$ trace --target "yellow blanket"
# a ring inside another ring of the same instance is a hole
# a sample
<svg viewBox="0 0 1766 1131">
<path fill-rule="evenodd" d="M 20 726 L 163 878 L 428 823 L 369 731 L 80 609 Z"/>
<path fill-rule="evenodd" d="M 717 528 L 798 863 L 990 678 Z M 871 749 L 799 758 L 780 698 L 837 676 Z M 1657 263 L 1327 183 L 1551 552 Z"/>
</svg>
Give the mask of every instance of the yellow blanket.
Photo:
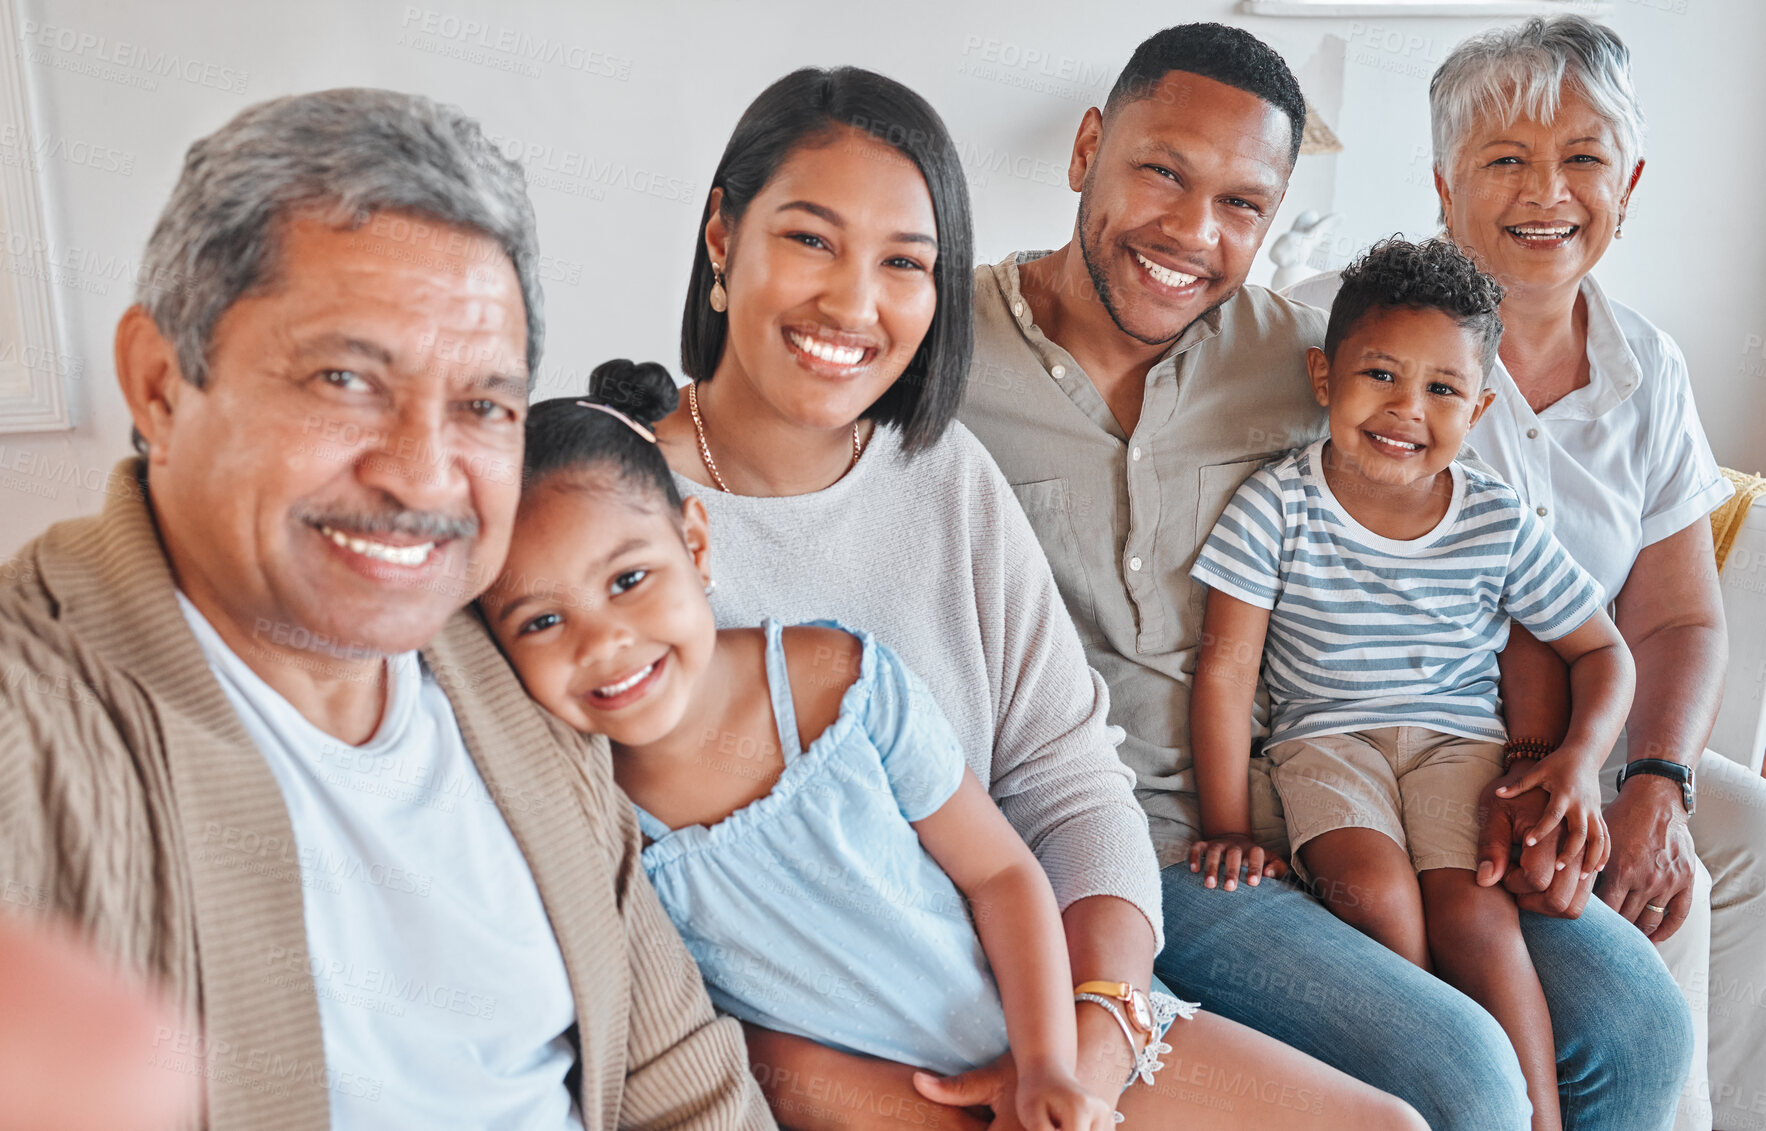
<svg viewBox="0 0 1766 1131">
<path fill-rule="evenodd" d="M 1766 494 L 1766 477 L 1723 468 L 1722 473 L 1735 486 L 1735 494 L 1711 515 L 1715 546 L 1716 563 L 1719 571 L 1722 569 L 1735 539 L 1744 525 L 1746 517 L 1757 498 Z"/>
</svg>

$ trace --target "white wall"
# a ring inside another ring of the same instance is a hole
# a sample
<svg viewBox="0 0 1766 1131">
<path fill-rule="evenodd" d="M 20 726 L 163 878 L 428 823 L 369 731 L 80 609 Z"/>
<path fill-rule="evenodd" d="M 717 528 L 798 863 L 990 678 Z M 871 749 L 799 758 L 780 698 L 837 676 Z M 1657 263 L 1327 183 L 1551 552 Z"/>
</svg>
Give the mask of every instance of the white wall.
<svg viewBox="0 0 1766 1131">
<path fill-rule="evenodd" d="M 1211 18 L 1245 25 L 1282 51 L 1347 148 L 1340 156 L 1304 158 L 1275 232 L 1304 206 L 1342 210 L 1346 221 L 1320 261 L 1339 266 L 1355 248 L 1398 229 L 1417 236 L 1434 230 L 1434 202 L 1427 181 L 1426 80 L 1448 47 L 1482 25 L 1465 19 L 1287 20 L 1236 16 L 1229 0 L 1022 0 L 1010 5 L 973 0 L 592 0 L 242 3 L 238 0 L 16 0 L 34 33 L 23 46 L 39 96 L 38 134 L 30 141 L 51 182 L 51 252 L 69 333 L 61 366 L 70 370 L 74 431 L 0 437 L 0 553 L 8 552 L 52 521 L 97 509 L 103 475 L 127 447 L 128 418 L 110 372 L 111 337 L 148 232 L 175 179 L 186 146 L 259 98 L 338 85 L 375 85 L 418 91 L 463 105 L 510 149 L 531 153 L 532 191 L 551 268 L 544 388 L 552 393 L 579 389 L 593 364 L 616 354 L 674 363 L 684 279 L 707 178 L 738 113 L 765 84 L 796 65 L 854 63 L 885 71 L 913 86 L 943 112 L 972 176 L 980 257 L 1060 243 L 1070 233 L 1076 200 L 1065 186 L 1065 159 L 1081 111 L 1100 100 L 1134 44 L 1160 25 Z M 1601 268 L 1608 289 L 1674 333 L 1688 356 L 1704 421 L 1721 461 L 1766 470 L 1766 217 L 1753 201 L 1766 177 L 1766 71 L 1757 65 L 1766 9 L 1752 0 L 1617 0 L 1609 20 L 1635 48 L 1638 84 L 1651 120 L 1647 172 L 1625 232 Z M 14 248 L 0 247 L 9 269 L 22 269 Z"/>
</svg>

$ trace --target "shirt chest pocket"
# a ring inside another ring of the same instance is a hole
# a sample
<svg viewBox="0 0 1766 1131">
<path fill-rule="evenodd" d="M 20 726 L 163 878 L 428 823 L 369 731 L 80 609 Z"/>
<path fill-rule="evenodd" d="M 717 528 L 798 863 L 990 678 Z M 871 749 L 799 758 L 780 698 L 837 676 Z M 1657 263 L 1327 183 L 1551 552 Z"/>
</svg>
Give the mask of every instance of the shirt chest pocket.
<svg viewBox="0 0 1766 1131">
<path fill-rule="evenodd" d="M 1085 562 L 1088 548 L 1081 546 L 1072 518 L 1076 500 L 1066 480 L 1058 478 L 1010 485 L 1044 552 L 1066 607 L 1083 637 L 1090 638 L 1098 633 L 1096 602 L 1087 574 Z M 1109 553 L 1109 547 L 1090 547 L 1088 552 L 1102 557 Z"/>
</svg>

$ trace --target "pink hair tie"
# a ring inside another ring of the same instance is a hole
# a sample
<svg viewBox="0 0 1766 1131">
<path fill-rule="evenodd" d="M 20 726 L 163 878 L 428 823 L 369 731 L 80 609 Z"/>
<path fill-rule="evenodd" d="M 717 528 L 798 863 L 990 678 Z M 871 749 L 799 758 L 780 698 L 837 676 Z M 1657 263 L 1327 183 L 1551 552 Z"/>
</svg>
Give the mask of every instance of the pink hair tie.
<svg viewBox="0 0 1766 1131">
<path fill-rule="evenodd" d="M 637 422 L 619 410 L 606 404 L 581 400 L 577 400 L 576 405 L 601 411 L 610 415 L 624 423 L 651 444 L 656 443 L 656 438 L 652 431 Z"/>
</svg>

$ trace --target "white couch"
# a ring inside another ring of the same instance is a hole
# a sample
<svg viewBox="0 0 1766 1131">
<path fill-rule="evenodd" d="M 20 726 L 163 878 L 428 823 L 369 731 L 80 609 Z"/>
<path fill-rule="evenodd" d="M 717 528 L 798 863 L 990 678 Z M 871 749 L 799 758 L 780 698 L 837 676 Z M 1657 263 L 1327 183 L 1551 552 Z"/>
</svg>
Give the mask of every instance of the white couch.
<svg viewBox="0 0 1766 1131">
<path fill-rule="evenodd" d="M 1766 496 L 1756 499 L 1733 544 L 1720 577 L 1728 631 L 1729 661 L 1720 711 L 1708 747 L 1760 773 L 1766 748 Z"/>
</svg>

